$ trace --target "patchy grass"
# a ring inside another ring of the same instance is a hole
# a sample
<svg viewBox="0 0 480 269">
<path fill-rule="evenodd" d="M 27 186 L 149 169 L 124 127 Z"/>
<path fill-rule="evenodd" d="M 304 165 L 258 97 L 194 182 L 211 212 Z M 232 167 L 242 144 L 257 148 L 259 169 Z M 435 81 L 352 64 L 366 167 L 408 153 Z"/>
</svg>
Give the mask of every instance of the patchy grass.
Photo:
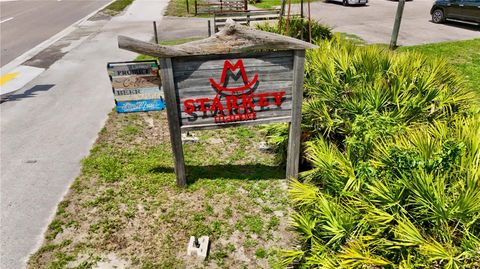
<svg viewBox="0 0 480 269">
<path fill-rule="evenodd" d="M 283 168 L 276 165 L 272 153 L 258 150 L 256 146 L 266 138 L 259 128 L 249 127 L 193 132 L 199 139 L 198 143 L 184 145 L 189 185 L 185 188 L 176 188 L 172 157 L 165 111 L 130 114 L 119 114 L 112 112 L 89 156 L 84 160 L 81 174 L 74 182 L 70 190 L 58 207 L 56 216 L 50 225 L 41 248 L 32 255 L 28 264 L 28 268 L 63 268 L 67 267 L 88 268 L 103 265 L 131 268 L 183 268 L 189 266 L 197 268 L 265 268 L 278 267 L 279 248 L 291 248 L 294 240 L 287 230 L 289 209 Z M 210 235 L 211 245 L 209 258 L 204 263 L 186 255 L 186 248 L 190 235 Z"/>
<path fill-rule="evenodd" d="M 458 70 L 466 79 L 469 87 L 474 90 L 480 95 L 480 39 L 474 39 L 472 40 L 436 43 L 423 45 L 404 47 L 399 48 L 400 51 L 411 50 L 420 52 L 430 57 L 442 57 L 448 60 L 448 62 L 455 66 Z"/>
<path fill-rule="evenodd" d="M 191 37 L 189 38 L 183 38 L 171 40 L 159 41 L 159 44 L 162 45 L 167 45 L 171 46 L 173 45 L 177 45 L 193 41 L 202 39 L 204 37 Z M 158 58 L 146 55 L 142 55 L 142 54 L 135 58 L 135 61 L 147 60 L 151 60 L 156 59 Z"/>
<path fill-rule="evenodd" d="M 120 13 L 134 1 L 135 0 L 117 0 L 113 2 L 112 3 L 102 10 L 102 12 L 107 14 L 111 16 L 114 16 Z"/>
<path fill-rule="evenodd" d="M 194 16 L 195 8 L 195 0 L 174 0 L 170 0 L 166 9 L 164 15 L 169 16 L 175 16 L 179 17 Z M 188 1 L 189 8 L 189 12 L 187 12 L 187 1 Z M 204 1 L 198 0 L 197 0 L 197 4 Z"/>
</svg>

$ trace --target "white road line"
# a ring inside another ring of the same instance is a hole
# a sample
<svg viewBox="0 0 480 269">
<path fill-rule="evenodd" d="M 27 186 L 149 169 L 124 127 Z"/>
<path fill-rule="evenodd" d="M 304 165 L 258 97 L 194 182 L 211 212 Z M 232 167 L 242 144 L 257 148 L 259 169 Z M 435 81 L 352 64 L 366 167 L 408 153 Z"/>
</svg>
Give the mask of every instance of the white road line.
<svg viewBox="0 0 480 269">
<path fill-rule="evenodd" d="M 13 19 L 15 17 L 11 17 L 0 21 L 0 24 L 8 21 Z"/>
<path fill-rule="evenodd" d="M 115 1 L 116 0 L 109 0 L 106 4 L 79 20 L 75 22 L 63 30 L 46 40 L 41 43 L 28 51 L 24 53 L 8 63 L 1 67 L 0 66 L 1 75 L 8 72 L 34 56 L 44 49 L 48 47 L 54 43 L 75 30 L 77 26 L 88 20 L 91 17 Z"/>
</svg>

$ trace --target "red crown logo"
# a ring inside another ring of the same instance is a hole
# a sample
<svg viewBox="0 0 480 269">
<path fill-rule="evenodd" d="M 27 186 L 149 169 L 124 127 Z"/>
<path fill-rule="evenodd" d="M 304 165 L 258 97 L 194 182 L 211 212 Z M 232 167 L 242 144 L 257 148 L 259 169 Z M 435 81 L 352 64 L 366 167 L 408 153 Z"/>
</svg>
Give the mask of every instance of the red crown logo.
<svg viewBox="0 0 480 269">
<path fill-rule="evenodd" d="M 243 92 L 250 89 L 257 83 L 258 79 L 258 73 L 255 73 L 253 78 L 250 82 L 247 75 L 245 69 L 242 59 L 240 59 L 233 65 L 229 60 L 225 60 L 224 65 L 219 83 L 215 82 L 213 78 L 209 78 L 210 82 L 213 87 L 217 89 L 217 96 L 222 92 L 230 92 L 230 94 L 237 92 Z M 245 85 L 238 87 L 232 87 L 230 88 L 225 85 L 228 69 L 232 72 L 238 69 L 240 69 L 239 71 L 241 75 L 243 81 Z"/>
</svg>

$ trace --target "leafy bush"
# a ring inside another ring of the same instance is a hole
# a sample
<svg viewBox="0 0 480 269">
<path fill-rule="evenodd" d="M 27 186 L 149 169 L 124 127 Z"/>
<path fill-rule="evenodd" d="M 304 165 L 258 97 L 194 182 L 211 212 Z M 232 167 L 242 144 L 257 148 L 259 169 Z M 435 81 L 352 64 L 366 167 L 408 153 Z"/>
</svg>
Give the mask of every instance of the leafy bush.
<svg viewBox="0 0 480 269">
<path fill-rule="evenodd" d="M 462 82 L 451 67 L 446 62 L 438 60 L 432 61 L 417 53 L 394 53 L 380 47 L 359 45 L 354 41 L 343 39 L 337 35 L 331 40 L 322 40 L 317 42 L 319 48 L 307 51 L 305 70 L 305 98 L 302 115 L 302 129 L 304 142 L 317 137 L 325 137 L 343 151 L 347 146 L 354 162 L 365 159 L 378 138 L 400 132 L 410 125 L 420 123 L 426 123 L 448 118 L 455 114 L 467 111 L 472 105 L 475 95 L 462 87 Z M 278 136 L 285 136 L 287 131 L 270 132 L 271 140 L 279 141 Z"/>
<path fill-rule="evenodd" d="M 480 116 L 471 116 L 471 110 L 476 109 L 478 102 L 475 95 L 463 88 L 463 83 L 449 65 L 439 60 L 431 61 L 417 53 L 394 53 L 377 46 L 367 46 L 335 36 L 332 40 L 318 40 L 319 49 L 307 52 L 305 75 L 305 98 L 302 123 L 302 141 L 305 148 L 303 156 L 310 166 L 300 176 L 304 182 L 294 181 L 290 186 L 290 197 L 296 210 L 293 216 L 293 228 L 298 232 L 301 248 L 285 252 L 285 264 L 298 263 L 300 268 L 480 268 Z M 286 141 L 286 126 L 267 127 L 268 136 L 281 151 Z"/>
<path fill-rule="evenodd" d="M 270 25 L 269 23 L 257 24 L 257 29 L 270 32 L 281 34 L 293 37 L 299 39 L 309 41 L 308 31 L 309 33 L 309 21 L 297 16 L 293 16 L 288 19 L 284 18 L 274 25 Z M 327 26 L 321 24 L 315 20 L 311 20 L 311 31 L 312 41 L 323 39 L 328 39 L 332 38 L 331 28 Z"/>
<path fill-rule="evenodd" d="M 302 250 L 286 251 L 285 263 L 296 261 L 307 267 L 338 268 L 480 268 L 480 117 L 476 116 L 409 127 L 408 132 L 381 139 L 375 144 L 371 158 L 366 162 L 356 164 L 350 155 L 342 151 L 322 137 L 308 142 L 307 157 L 314 164 L 314 169 L 305 173 L 306 183 L 296 181 L 291 184 L 290 196 L 297 210 L 293 218 L 293 226 L 298 232 L 303 246 Z"/>
</svg>

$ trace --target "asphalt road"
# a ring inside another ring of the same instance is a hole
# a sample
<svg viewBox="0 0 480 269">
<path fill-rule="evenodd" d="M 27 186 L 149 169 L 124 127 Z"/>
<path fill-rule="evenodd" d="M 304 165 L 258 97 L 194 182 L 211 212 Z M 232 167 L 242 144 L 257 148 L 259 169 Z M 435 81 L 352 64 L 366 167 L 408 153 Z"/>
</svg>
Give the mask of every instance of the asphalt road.
<svg viewBox="0 0 480 269">
<path fill-rule="evenodd" d="M 369 0 L 368 6 L 345 6 L 333 2 L 329 3 L 318 1 L 311 3 L 311 13 L 313 18 L 332 27 L 337 32 L 343 32 L 353 34 L 359 36 L 369 43 L 389 43 L 394 22 L 398 2 L 389 0 Z M 451 22 L 444 24 L 436 24 L 431 21 L 430 10 L 434 0 L 414 0 L 406 2 L 398 40 L 398 45 L 413 45 L 446 41 L 480 38 L 480 27 L 455 22 Z M 299 12 L 298 6 L 296 6 L 294 11 Z"/>
<path fill-rule="evenodd" d="M 157 20 L 163 26 L 162 14 L 169 0 L 137 0 L 122 14 L 110 19 L 101 16 L 75 26 L 73 31 L 50 46 L 46 51 L 50 52 L 60 50 L 62 55 L 56 62 L 48 64 L 47 70 L 20 90 L 9 96 L 7 100 L 0 104 L 0 173 L 0 239 L 0 269 L 19 269 L 24 267 L 30 253 L 38 249 L 44 238 L 43 234 L 54 216 L 57 206 L 73 181 L 78 176 L 81 167 L 80 160 L 87 155 L 114 104 L 110 81 L 107 74 L 106 66 L 107 62 L 132 60 L 138 54 L 118 49 L 117 36 L 123 35 L 146 41 L 153 39 L 152 21 Z M 199 33 L 206 35 L 206 22 L 193 24 L 178 23 L 190 31 L 176 37 L 188 37 Z M 29 62 L 38 63 L 34 60 Z"/>
<path fill-rule="evenodd" d="M 91 13 L 111 1 L 108 0 L 80 0 L 0 0 L 0 28 L 1 38 L 0 45 L 1 51 L 0 62 L 0 66 L 3 66 L 24 53 Z"/>
</svg>

